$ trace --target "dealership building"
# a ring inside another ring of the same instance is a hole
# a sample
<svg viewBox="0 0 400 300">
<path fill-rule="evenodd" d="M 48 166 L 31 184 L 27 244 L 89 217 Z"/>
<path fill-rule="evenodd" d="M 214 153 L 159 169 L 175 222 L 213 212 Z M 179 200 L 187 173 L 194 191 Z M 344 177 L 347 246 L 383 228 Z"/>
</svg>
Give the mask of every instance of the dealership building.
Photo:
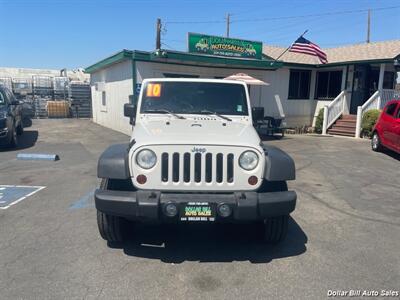
<svg viewBox="0 0 400 300">
<path fill-rule="evenodd" d="M 127 134 L 131 133 L 131 127 L 123 114 L 123 104 L 135 100 L 140 91 L 142 81 L 147 78 L 224 78 L 236 73 L 245 73 L 269 84 L 250 88 L 251 106 L 264 107 L 265 115 L 276 117 L 284 117 L 288 127 L 312 126 L 320 109 L 327 106 L 327 129 L 344 114 L 357 115 L 362 106 L 364 110 L 372 107 L 380 108 L 393 97 L 397 76 L 395 65 L 400 56 L 400 40 L 360 44 L 324 49 L 328 57 L 328 63 L 322 64 L 317 57 L 300 53 L 287 52 L 279 58 L 286 48 L 270 46 L 255 42 L 193 34 L 189 36 L 189 52 L 158 50 L 151 52 L 135 50 L 123 50 L 92 65 L 84 70 L 91 75 L 93 121 L 101 125 Z"/>
</svg>

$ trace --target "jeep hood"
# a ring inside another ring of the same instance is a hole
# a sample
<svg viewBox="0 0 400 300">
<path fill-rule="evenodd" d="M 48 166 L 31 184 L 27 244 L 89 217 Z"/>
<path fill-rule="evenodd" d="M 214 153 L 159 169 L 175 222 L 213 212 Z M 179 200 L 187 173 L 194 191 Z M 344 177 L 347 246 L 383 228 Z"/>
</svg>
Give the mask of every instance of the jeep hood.
<svg viewBox="0 0 400 300">
<path fill-rule="evenodd" d="M 259 147 L 260 139 L 253 126 L 236 121 L 211 120 L 201 121 L 186 119 L 172 119 L 170 120 L 153 120 L 149 121 L 143 120 L 134 126 L 132 138 L 136 140 L 137 146 L 146 145 L 175 144 L 204 145 L 226 145 Z"/>
</svg>

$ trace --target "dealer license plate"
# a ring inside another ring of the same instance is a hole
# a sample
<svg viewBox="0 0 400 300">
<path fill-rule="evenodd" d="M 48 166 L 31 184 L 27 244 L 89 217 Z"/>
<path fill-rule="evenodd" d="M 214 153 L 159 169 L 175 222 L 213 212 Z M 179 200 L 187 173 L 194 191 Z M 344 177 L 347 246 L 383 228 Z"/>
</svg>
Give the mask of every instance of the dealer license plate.
<svg viewBox="0 0 400 300">
<path fill-rule="evenodd" d="M 202 221 L 207 222 L 211 222 L 215 221 L 215 206 L 207 202 L 190 202 L 186 203 L 182 203 L 180 213 L 180 221 L 197 222 Z"/>
</svg>

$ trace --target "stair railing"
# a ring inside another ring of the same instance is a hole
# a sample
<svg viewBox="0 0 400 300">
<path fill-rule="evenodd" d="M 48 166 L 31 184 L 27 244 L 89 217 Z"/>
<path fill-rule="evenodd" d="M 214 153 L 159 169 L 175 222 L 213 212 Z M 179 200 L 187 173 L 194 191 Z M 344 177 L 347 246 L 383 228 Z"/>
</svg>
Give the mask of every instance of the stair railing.
<svg viewBox="0 0 400 300">
<path fill-rule="evenodd" d="M 381 97 L 380 105 L 379 109 L 383 109 L 389 101 L 393 100 L 394 99 L 399 99 L 400 93 L 398 90 L 388 89 L 382 89 L 381 93 Z"/>
<path fill-rule="evenodd" d="M 357 111 L 357 116 L 356 129 L 355 136 L 356 138 L 360 138 L 361 132 L 361 127 L 362 117 L 365 112 L 369 110 L 376 109 L 380 109 L 381 105 L 381 91 L 377 90 L 362 106 L 358 106 Z"/>
<path fill-rule="evenodd" d="M 373 109 L 379 109 L 379 110 L 383 109 L 388 102 L 395 98 L 398 98 L 399 96 L 398 92 L 394 90 L 390 89 L 384 89 L 380 90 L 377 90 L 362 106 L 358 106 L 357 111 L 357 117 L 356 130 L 355 137 L 360 139 L 361 135 L 361 129 L 362 117 L 364 114 L 366 112 Z"/>
<path fill-rule="evenodd" d="M 342 91 L 330 104 L 325 106 L 324 109 L 324 114 L 323 125 L 322 134 L 325 135 L 327 134 L 327 129 L 332 126 L 337 119 L 344 113 L 347 107 L 346 91 Z"/>
</svg>

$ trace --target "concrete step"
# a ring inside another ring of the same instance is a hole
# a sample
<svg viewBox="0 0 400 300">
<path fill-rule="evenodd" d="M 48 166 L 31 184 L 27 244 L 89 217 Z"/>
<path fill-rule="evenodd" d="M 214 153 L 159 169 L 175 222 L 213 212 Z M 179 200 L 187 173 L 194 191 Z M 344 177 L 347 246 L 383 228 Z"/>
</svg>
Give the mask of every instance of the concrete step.
<svg viewBox="0 0 400 300">
<path fill-rule="evenodd" d="M 350 130 L 338 129 L 330 129 L 326 132 L 329 134 L 334 135 L 345 136 L 354 137 L 355 135 L 355 131 Z"/>
<path fill-rule="evenodd" d="M 346 120 L 341 119 L 337 120 L 335 124 L 341 124 L 345 125 L 346 124 L 351 125 L 355 124 L 353 125 L 356 126 L 356 120 Z"/>
<path fill-rule="evenodd" d="M 357 116 L 357 115 L 342 115 L 341 119 L 344 120 L 355 120 L 356 122 Z"/>
<path fill-rule="evenodd" d="M 333 129 L 338 128 L 342 128 L 347 129 L 356 130 L 356 124 L 344 123 L 335 123 L 331 128 Z"/>
</svg>

